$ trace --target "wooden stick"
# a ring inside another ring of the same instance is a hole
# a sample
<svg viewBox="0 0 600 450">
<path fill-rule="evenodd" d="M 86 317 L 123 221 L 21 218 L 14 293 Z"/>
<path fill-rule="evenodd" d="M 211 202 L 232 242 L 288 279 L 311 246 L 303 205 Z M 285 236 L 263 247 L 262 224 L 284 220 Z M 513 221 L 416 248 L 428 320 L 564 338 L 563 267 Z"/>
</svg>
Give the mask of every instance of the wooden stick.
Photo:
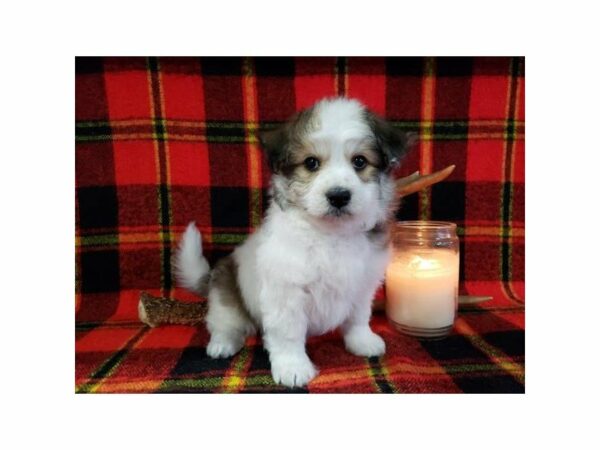
<svg viewBox="0 0 600 450">
<path fill-rule="evenodd" d="M 423 176 L 422 177 L 418 171 L 406 177 L 396 180 L 396 197 L 402 197 L 420 191 L 447 178 L 453 171 L 455 169 L 455 165 L 451 165 L 441 170 L 431 174 Z"/>
<path fill-rule="evenodd" d="M 463 295 L 459 295 L 458 297 L 458 301 L 459 305 L 470 304 L 474 304 L 492 300 L 493 297 L 489 296 L 477 296 Z"/>
</svg>

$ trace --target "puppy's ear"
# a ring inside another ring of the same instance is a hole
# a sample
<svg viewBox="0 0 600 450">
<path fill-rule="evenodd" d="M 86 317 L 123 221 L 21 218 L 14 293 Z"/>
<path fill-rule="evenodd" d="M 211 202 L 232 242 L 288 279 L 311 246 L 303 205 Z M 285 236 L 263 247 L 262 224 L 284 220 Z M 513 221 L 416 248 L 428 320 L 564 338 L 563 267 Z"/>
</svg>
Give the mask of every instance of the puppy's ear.
<svg viewBox="0 0 600 450">
<path fill-rule="evenodd" d="M 286 124 L 276 129 L 263 131 L 259 132 L 259 141 L 266 155 L 269 167 L 272 172 L 276 173 L 280 171 L 287 159 L 288 134 Z"/>
<path fill-rule="evenodd" d="M 377 148 L 382 156 L 382 169 L 389 170 L 399 165 L 401 161 L 418 140 L 418 134 L 413 132 L 407 133 L 395 128 L 388 122 L 373 113 L 367 112 L 367 121 L 375 137 Z"/>
</svg>

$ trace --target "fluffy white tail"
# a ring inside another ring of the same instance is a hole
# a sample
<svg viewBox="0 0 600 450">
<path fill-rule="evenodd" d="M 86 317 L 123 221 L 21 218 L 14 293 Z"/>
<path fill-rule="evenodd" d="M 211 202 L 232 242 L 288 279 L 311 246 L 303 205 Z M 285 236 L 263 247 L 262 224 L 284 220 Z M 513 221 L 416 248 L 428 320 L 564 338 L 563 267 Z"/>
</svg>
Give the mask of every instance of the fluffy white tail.
<svg viewBox="0 0 600 450">
<path fill-rule="evenodd" d="M 208 281 L 210 270 L 208 262 L 204 257 L 202 253 L 202 242 L 201 235 L 197 229 L 194 222 L 190 222 L 187 227 L 179 243 L 174 263 L 175 274 L 179 284 L 183 287 L 202 296 L 207 296 Z"/>
</svg>

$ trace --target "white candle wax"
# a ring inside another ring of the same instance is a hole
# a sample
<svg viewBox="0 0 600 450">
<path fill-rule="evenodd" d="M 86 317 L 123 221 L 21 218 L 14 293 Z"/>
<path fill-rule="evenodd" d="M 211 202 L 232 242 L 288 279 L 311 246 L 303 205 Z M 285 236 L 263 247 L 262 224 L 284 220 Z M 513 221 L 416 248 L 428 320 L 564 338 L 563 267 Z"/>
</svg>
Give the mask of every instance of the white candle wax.
<svg viewBox="0 0 600 450">
<path fill-rule="evenodd" d="M 425 249 L 409 254 L 397 255 L 387 268 L 386 277 L 386 293 L 387 297 L 386 306 L 388 317 L 393 321 L 404 326 L 420 328 L 439 328 L 453 325 L 455 314 L 458 291 L 459 272 L 459 257 L 458 252 L 442 249 Z"/>
</svg>

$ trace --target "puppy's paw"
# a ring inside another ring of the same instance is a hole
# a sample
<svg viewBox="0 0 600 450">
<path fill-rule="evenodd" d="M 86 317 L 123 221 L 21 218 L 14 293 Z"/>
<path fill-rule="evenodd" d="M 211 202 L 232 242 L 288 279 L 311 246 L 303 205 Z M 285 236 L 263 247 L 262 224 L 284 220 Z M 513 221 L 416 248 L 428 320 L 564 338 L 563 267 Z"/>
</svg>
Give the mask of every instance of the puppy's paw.
<svg viewBox="0 0 600 450">
<path fill-rule="evenodd" d="M 384 340 L 378 335 L 374 333 L 368 328 L 365 328 L 348 333 L 344 336 L 345 346 L 348 351 L 358 356 L 372 357 L 373 356 L 379 356 L 384 354 L 386 348 Z"/>
<path fill-rule="evenodd" d="M 206 348 L 206 354 L 212 358 L 227 358 L 232 356 L 238 352 L 242 348 L 244 344 L 243 340 L 221 335 L 212 335 L 209 343 Z"/>
<path fill-rule="evenodd" d="M 318 371 L 312 363 L 306 354 L 302 355 L 290 356 L 279 356 L 272 359 L 271 366 L 271 370 L 273 378 L 276 383 L 284 385 L 291 388 L 304 386 L 317 375 Z"/>
</svg>

